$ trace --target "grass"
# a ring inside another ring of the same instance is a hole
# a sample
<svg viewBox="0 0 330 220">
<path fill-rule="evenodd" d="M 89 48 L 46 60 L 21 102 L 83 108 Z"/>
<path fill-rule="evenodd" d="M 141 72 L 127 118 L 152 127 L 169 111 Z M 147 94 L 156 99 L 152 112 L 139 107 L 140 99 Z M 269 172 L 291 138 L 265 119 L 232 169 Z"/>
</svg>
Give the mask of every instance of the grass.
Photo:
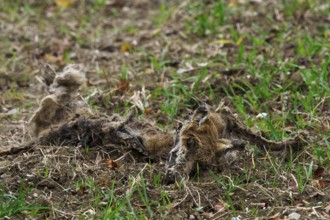
<svg viewBox="0 0 330 220">
<path fill-rule="evenodd" d="M 218 30 L 219 26 L 225 25 L 226 21 L 228 18 L 227 14 L 229 14 L 230 10 L 224 0 L 217 0 L 213 4 L 207 5 L 202 1 L 197 1 L 193 3 L 188 6 L 188 12 L 191 12 L 192 19 L 187 20 L 186 25 L 187 31 L 196 34 L 201 37 L 204 37 L 211 34 L 216 34 Z"/>
<path fill-rule="evenodd" d="M 34 205 L 33 203 L 27 201 L 29 200 L 28 195 L 32 187 L 26 187 L 24 181 L 22 181 L 19 190 L 14 194 L 10 194 L 6 193 L 5 186 L 6 185 L 2 184 L 2 188 L 0 194 L 0 218 L 9 218 L 15 216 L 22 216 L 20 217 L 27 216 L 34 217 L 41 213 L 42 213 L 49 210 L 49 207 L 43 206 Z"/>
<path fill-rule="evenodd" d="M 192 1 L 185 5 L 166 4 L 162 1 L 151 9 L 154 13 L 143 12 L 144 20 L 132 14 L 130 20 L 122 13 L 127 9 L 119 7 L 109 7 L 108 1 L 99 0 L 59 9 L 52 3 L 31 4 L 18 1 L 1 1 L 0 8 L 1 17 L 6 16 L 6 22 L 0 21 L 6 34 L 0 34 L 3 44 L 0 48 L 0 104 L 12 108 L 19 106 L 24 115 L 15 116 L 15 121 L 28 119 L 35 100 L 26 95 L 32 90 L 33 97 L 40 94 L 33 86 L 36 67 L 34 60 L 43 60 L 44 53 L 59 53 L 59 57 L 63 57 L 62 63 L 51 63 L 58 69 L 69 63 L 83 63 L 90 68 L 89 77 L 96 81 L 96 87 L 101 90 L 101 105 L 93 101 L 93 97 L 87 102 L 100 111 L 124 114 L 133 109 L 128 99 L 137 90 L 141 90 L 140 82 L 146 83 L 152 97 L 146 101 L 156 113 L 148 117 L 161 121 L 161 127 L 174 126 L 187 112 L 196 108 L 200 103 L 205 102 L 216 108 L 224 100 L 235 109 L 249 127 L 263 132 L 269 139 L 280 140 L 293 136 L 302 130 L 308 131 L 307 146 L 300 152 L 290 152 L 279 156 L 270 152 L 265 153 L 253 146 L 249 146 L 246 153 L 237 166 L 224 167 L 221 172 L 203 172 L 199 168 L 196 177 L 168 186 L 162 185 L 163 172 L 154 170 L 154 165 L 150 163 L 147 170 L 136 170 L 132 173 L 121 171 L 111 172 L 107 170 L 96 171 L 88 177 L 69 180 L 70 185 L 74 182 L 75 191 L 89 198 L 77 208 L 80 218 L 121 219 L 148 219 L 172 217 L 169 213 L 177 208 L 198 218 L 204 218 L 203 213 L 216 213 L 213 201 L 220 201 L 226 210 L 223 218 L 229 219 L 233 217 L 255 218 L 277 214 L 273 209 L 255 207 L 249 203 L 259 202 L 280 208 L 279 213 L 296 206 L 298 200 L 303 199 L 314 207 L 320 206 L 310 194 L 313 189 L 313 171 L 318 165 L 328 170 L 330 165 L 329 118 L 326 114 L 330 106 L 329 69 L 330 61 L 329 30 L 322 21 L 327 16 L 326 1 L 277 1 L 275 6 L 262 3 L 237 3 L 220 0 L 212 1 Z M 0 194 L 0 217 L 37 217 L 52 209 L 49 207 L 41 207 L 29 201 L 29 194 L 33 186 L 27 187 L 22 183 L 18 190 L 12 195 L 4 185 Z M 119 80 L 129 80 L 131 88 L 120 94 L 112 90 Z M 112 178 L 109 185 L 103 186 L 97 183 L 97 172 L 104 172 Z M 53 168 L 39 168 L 39 178 L 52 178 Z M 98 47 L 98 43 L 110 39 L 115 53 Z M 68 40 L 69 45 L 64 49 L 52 42 L 54 38 Z M 224 70 L 243 69 L 241 74 L 223 75 Z M 131 48 L 124 53 L 119 49 L 128 41 Z M 205 188 L 208 183 L 217 189 L 217 196 L 212 195 L 213 189 Z M 28 23 L 31 27 L 32 38 L 24 28 Z M 183 73 L 178 71 L 191 66 L 193 70 Z M 256 118 L 259 113 L 267 113 L 265 118 Z M 118 177 L 120 172 L 125 173 L 125 180 Z M 105 59 L 97 56 L 102 53 L 108 54 Z M 171 64 L 172 60 L 179 60 L 177 66 Z M 86 148 L 86 156 L 94 151 Z M 327 198 L 321 196 L 322 206 Z M 7 29 L 7 23 L 11 25 L 13 30 Z M 10 77 L 8 83 L 2 75 Z M 309 18 L 309 14 L 316 15 L 314 19 Z M 135 40 L 138 46 L 130 45 Z M 277 11 L 272 11 L 268 7 L 274 7 Z M 92 94 L 94 87 L 87 90 Z M 320 188 L 326 193 L 328 188 Z"/>
<path fill-rule="evenodd" d="M 92 178 L 85 180 L 79 180 L 76 184 L 76 191 L 88 194 L 90 205 L 88 206 L 91 211 L 92 215 L 87 217 L 90 218 L 97 213 L 98 213 L 97 217 L 101 219 L 114 219 L 114 218 L 136 219 L 153 218 L 161 213 L 161 211 L 167 210 L 171 204 L 170 198 L 165 190 L 161 190 L 159 193 L 159 198 L 152 200 L 148 194 L 146 184 L 153 183 L 154 186 L 161 187 L 160 180 L 160 175 L 158 174 L 151 178 L 154 180 L 148 180 L 144 179 L 143 172 L 147 172 L 147 170 L 141 172 L 138 176 L 130 178 L 127 191 L 125 193 L 117 195 L 122 186 L 119 182 L 113 181 L 109 183 L 109 187 L 101 187 L 95 183 L 95 182 Z M 87 216 L 85 211 L 80 214 L 81 217 Z"/>
<path fill-rule="evenodd" d="M 298 191 L 301 195 L 303 193 L 305 189 L 307 184 L 311 178 L 313 169 L 313 162 L 311 162 L 307 169 L 306 166 L 298 164 L 297 169 L 297 179 Z"/>
</svg>

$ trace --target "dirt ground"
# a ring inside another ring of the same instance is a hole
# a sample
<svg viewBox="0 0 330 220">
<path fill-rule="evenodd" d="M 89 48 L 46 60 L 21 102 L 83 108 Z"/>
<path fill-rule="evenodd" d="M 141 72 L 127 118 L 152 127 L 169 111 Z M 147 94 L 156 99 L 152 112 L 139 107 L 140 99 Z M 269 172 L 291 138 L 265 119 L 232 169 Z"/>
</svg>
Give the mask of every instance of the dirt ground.
<svg viewBox="0 0 330 220">
<path fill-rule="evenodd" d="M 3 193 L 16 195 L 22 187 L 28 189 L 26 203 L 49 208 L 35 214 L 25 210 L 9 219 L 92 219 L 104 218 L 107 209 L 119 214 L 114 218 L 124 218 L 129 211 L 133 212 L 126 218 L 169 219 L 294 219 L 296 213 L 303 219 L 330 219 L 330 195 L 329 94 L 324 99 L 313 116 L 318 123 L 297 128 L 289 124 L 285 125 L 288 133 L 303 130 L 308 133 L 305 149 L 297 152 L 284 151 L 262 153 L 251 145 L 244 150 L 225 155 L 220 163 L 202 170 L 188 180 L 169 184 L 162 184 L 166 160 L 154 161 L 137 151 L 120 146 L 46 146 L 30 144 L 33 139 L 28 122 L 46 92 L 40 80 L 40 63 L 49 63 L 57 72 L 70 63 L 83 64 L 87 70 L 87 82 L 81 89 L 81 93 L 91 108 L 102 114 L 111 115 L 115 113 L 126 116 L 133 111 L 136 118 L 150 120 L 166 131 L 173 130 L 188 112 L 197 108 L 202 101 L 216 108 L 221 101 L 240 114 L 228 91 L 236 88 L 235 95 L 244 97 L 244 92 L 238 88 L 250 89 L 243 81 L 247 79 L 252 87 L 260 82 L 252 73 L 253 69 L 238 62 L 241 48 L 237 41 L 227 42 L 219 39 L 228 39 L 231 25 L 242 34 L 264 36 L 267 45 L 258 45 L 250 38 L 242 38 L 246 51 L 256 50 L 258 55 L 250 62 L 256 66 L 262 65 L 263 56 L 271 57 L 265 65 L 275 69 L 295 58 L 288 75 L 274 75 L 269 84 L 300 84 L 300 89 L 308 91 L 309 86 L 301 82 L 303 77 L 294 71 L 294 65 L 306 67 L 324 65 L 324 60 L 329 60 L 329 40 L 327 47 L 321 46 L 311 58 L 296 57 L 297 43 L 293 37 L 296 28 L 317 40 L 319 33 L 329 34 L 330 15 L 313 14 L 308 10 L 300 9 L 289 19 L 285 16 L 282 8 L 277 3 L 258 1 L 228 1 L 239 8 L 227 21 L 216 37 L 203 33 L 186 31 L 193 16 L 188 9 L 199 1 L 166 1 L 165 6 L 158 1 L 106 1 L 105 5 L 99 6 L 90 1 L 61 7 L 52 1 L 29 1 L 25 4 L 21 1 L 12 1 L 18 6 L 3 6 L 0 13 L 0 148 L 26 145 L 23 150 L 0 154 L 0 177 Z M 267 100 L 261 100 L 265 109 L 282 109 L 282 93 Z M 194 94 L 167 93 L 166 88 L 178 83 L 189 87 Z M 246 107 L 247 115 L 241 115 L 251 128 L 255 121 L 246 119 L 258 115 L 253 108 Z M 318 160 L 315 146 L 321 146 L 325 153 L 322 163 Z M 196 76 L 198 71 L 203 71 L 207 62 L 207 75 L 200 80 Z M 166 108 L 165 104 L 177 96 L 184 97 Z M 309 166 L 313 170 L 312 176 L 300 178 L 300 174 L 307 175 Z M 281 43 L 277 38 L 279 34 L 288 35 Z M 330 83 L 329 61 L 326 66 L 328 83 Z M 306 121 L 312 120 L 308 112 L 303 112 Z M 206 7 L 214 1 L 205 1 Z M 301 183 L 305 189 L 300 192 Z M 200 87 L 193 87 L 198 82 Z"/>
</svg>

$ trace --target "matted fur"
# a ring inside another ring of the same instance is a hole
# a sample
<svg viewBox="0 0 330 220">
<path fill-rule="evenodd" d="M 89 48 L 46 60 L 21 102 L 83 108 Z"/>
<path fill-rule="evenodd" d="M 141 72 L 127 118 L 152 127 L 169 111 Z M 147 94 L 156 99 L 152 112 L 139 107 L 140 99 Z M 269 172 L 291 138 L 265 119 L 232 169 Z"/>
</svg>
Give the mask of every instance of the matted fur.
<svg viewBox="0 0 330 220">
<path fill-rule="evenodd" d="M 160 129 L 151 122 L 143 120 L 135 120 L 132 114 L 127 117 L 116 115 L 109 116 L 93 113 L 80 97 L 78 91 L 86 79 L 81 67 L 77 66 L 68 66 L 60 73 L 56 73 L 54 77 L 47 77 L 49 95 L 42 99 L 39 107 L 31 118 L 31 123 L 38 141 L 44 144 L 83 146 L 111 145 L 124 146 L 128 149 L 134 149 L 151 159 L 158 160 L 162 158 L 167 158 L 166 177 L 170 182 L 176 178 L 189 175 L 198 165 L 203 167 L 216 162 L 223 152 L 232 149 L 243 149 L 247 142 L 266 150 L 282 150 L 287 147 L 298 148 L 303 145 L 301 135 L 279 142 L 271 141 L 250 129 L 226 106 L 221 106 L 218 112 L 212 111 L 208 106 L 203 105 L 187 116 L 185 121 L 174 131 L 167 132 Z"/>
</svg>

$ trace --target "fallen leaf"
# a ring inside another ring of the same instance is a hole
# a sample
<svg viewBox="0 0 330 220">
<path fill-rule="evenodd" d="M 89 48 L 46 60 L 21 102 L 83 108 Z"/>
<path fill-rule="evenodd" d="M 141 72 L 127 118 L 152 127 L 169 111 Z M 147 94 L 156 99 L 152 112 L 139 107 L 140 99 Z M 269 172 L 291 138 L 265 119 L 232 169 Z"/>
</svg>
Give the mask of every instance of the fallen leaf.
<svg viewBox="0 0 330 220">
<path fill-rule="evenodd" d="M 330 184 L 330 180 L 327 180 L 322 179 L 318 180 L 312 180 L 312 184 L 316 186 L 320 189 L 324 189 L 328 187 Z"/>
<path fill-rule="evenodd" d="M 325 188 L 329 187 L 330 183 L 330 180 L 326 180 L 323 179 L 319 180 L 319 184 L 321 189 L 325 189 Z"/>
<path fill-rule="evenodd" d="M 104 163 L 106 163 L 106 167 L 112 169 L 117 169 L 121 166 L 115 161 L 110 159 L 111 160 L 108 160 Z"/>
<path fill-rule="evenodd" d="M 54 0 L 55 3 L 58 7 L 65 8 L 72 6 L 74 4 L 74 0 Z"/>
<path fill-rule="evenodd" d="M 153 72 L 154 71 L 150 68 L 147 68 L 145 71 L 146 74 L 152 74 Z"/>
<path fill-rule="evenodd" d="M 324 132 L 328 132 L 329 130 L 329 126 L 328 126 L 324 124 L 323 123 L 320 127 L 320 131 Z M 329 79 L 330 79 L 330 78 L 329 77 Z"/>
<path fill-rule="evenodd" d="M 82 194 L 84 194 L 88 193 L 88 188 L 84 186 L 82 186 L 79 188 L 79 192 Z"/>
<path fill-rule="evenodd" d="M 128 90 L 129 86 L 129 80 L 123 79 L 117 84 L 117 91 L 118 91 L 123 94 L 124 93 Z"/>
<path fill-rule="evenodd" d="M 222 202 L 220 201 L 219 201 L 214 205 L 214 209 L 218 212 L 224 211 L 225 209 L 225 208 Z"/>
<path fill-rule="evenodd" d="M 121 46 L 120 50 L 122 53 L 129 52 L 131 51 L 133 47 L 132 46 L 132 45 L 126 42 L 124 42 Z"/>
<path fill-rule="evenodd" d="M 53 63 L 62 64 L 64 63 L 64 59 L 62 55 L 56 56 L 55 56 L 51 54 L 45 54 L 43 58 L 47 63 Z"/>
<path fill-rule="evenodd" d="M 150 107 L 148 107 L 144 109 L 144 114 L 147 115 L 154 115 L 155 114 L 154 110 Z"/>
<path fill-rule="evenodd" d="M 108 180 L 104 180 L 101 182 L 101 186 L 105 187 L 109 187 L 110 185 L 110 184 Z"/>
<path fill-rule="evenodd" d="M 321 177 L 323 174 L 325 170 L 324 168 L 319 166 L 313 173 L 313 179 L 317 179 Z"/>
</svg>

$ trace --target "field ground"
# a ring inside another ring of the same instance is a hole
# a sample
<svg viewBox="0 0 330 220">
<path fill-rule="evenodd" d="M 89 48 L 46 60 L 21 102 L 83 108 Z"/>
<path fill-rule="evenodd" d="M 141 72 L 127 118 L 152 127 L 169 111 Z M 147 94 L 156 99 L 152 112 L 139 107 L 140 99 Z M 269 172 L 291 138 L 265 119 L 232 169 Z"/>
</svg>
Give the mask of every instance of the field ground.
<svg viewBox="0 0 330 220">
<path fill-rule="evenodd" d="M 48 63 L 60 72 L 69 63 L 83 63 L 87 69 L 87 82 L 80 91 L 92 109 L 111 115 L 115 113 L 126 115 L 133 110 L 137 117 L 154 121 L 161 129 L 172 130 L 184 116 L 204 102 L 215 108 L 222 102 L 236 111 L 250 128 L 261 131 L 270 139 L 277 140 L 293 136 L 300 131 L 306 132 L 306 146 L 300 151 L 262 152 L 251 143 L 245 150 L 223 158 L 222 162 L 215 167 L 197 172 L 196 176 L 168 185 L 162 184 L 165 162 L 154 162 L 134 151 L 103 146 L 35 146 L 31 149 L 0 156 L 0 218 L 15 219 L 114 219 L 252 219 L 256 218 L 277 219 L 330 219 L 330 213 L 330 73 L 330 3 L 325 0 L 258 1 L 218 0 L 149 1 L 95 0 L 78 1 L 72 3 L 68 0 L 40 1 L 34 0 L 22 1 L 0 1 L 0 148 L 24 144 L 31 140 L 28 122 L 46 92 L 37 79 L 40 74 L 39 63 Z"/>
</svg>

